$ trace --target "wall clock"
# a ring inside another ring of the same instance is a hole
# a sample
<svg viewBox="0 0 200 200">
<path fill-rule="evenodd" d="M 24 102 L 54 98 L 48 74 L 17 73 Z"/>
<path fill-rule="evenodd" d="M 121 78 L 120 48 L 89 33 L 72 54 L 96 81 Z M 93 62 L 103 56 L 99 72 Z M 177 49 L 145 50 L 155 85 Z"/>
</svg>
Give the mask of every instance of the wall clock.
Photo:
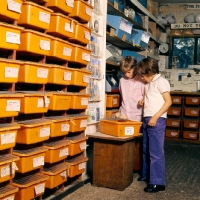
<svg viewBox="0 0 200 200">
<path fill-rule="evenodd" d="M 169 45 L 167 43 L 163 43 L 159 45 L 159 49 L 161 53 L 165 53 L 168 52 L 169 48 Z"/>
</svg>

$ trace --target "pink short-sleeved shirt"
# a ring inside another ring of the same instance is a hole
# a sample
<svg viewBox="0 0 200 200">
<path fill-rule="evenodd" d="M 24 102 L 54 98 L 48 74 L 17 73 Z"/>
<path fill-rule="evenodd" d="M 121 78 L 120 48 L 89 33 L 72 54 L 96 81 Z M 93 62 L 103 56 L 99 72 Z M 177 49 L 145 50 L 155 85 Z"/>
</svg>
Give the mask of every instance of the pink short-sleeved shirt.
<svg viewBox="0 0 200 200">
<path fill-rule="evenodd" d="M 131 120 L 141 121 L 142 119 L 143 111 L 143 107 L 142 107 L 138 105 L 138 101 L 144 98 L 144 88 L 145 84 L 141 79 L 139 76 L 136 76 L 132 79 L 128 79 L 124 77 L 123 76 L 120 80 L 119 87 L 121 95 L 121 105 L 119 111 L 122 115 L 125 115 Z"/>
</svg>

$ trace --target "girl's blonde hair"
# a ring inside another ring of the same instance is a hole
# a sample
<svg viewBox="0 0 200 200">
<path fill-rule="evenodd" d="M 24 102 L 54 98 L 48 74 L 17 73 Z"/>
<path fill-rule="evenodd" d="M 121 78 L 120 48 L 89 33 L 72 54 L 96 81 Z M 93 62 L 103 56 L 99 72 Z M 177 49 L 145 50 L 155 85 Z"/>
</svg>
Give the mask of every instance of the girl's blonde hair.
<svg viewBox="0 0 200 200">
<path fill-rule="evenodd" d="M 120 70 L 124 73 L 129 71 L 137 66 L 137 62 L 135 58 L 132 56 L 128 56 L 124 57 L 121 61 L 120 66 Z"/>
</svg>

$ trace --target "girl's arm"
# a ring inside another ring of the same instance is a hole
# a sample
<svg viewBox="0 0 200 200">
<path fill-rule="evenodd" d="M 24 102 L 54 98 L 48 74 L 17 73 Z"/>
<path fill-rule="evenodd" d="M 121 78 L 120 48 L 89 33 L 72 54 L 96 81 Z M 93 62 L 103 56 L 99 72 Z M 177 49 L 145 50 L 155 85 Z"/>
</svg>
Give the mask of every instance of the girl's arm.
<svg viewBox="0 0 200 200">
<path fill-rule="evenodd" d="M 164 114 L 169 108 L 171 106 L 172 102 L 170 94 L 170 92 L 164 92 L 162 95 L 165 102 L 161 108 L 149 121 L 148 125 L 151 126 L 155 126 L 158 118 Z"/>
</svg>

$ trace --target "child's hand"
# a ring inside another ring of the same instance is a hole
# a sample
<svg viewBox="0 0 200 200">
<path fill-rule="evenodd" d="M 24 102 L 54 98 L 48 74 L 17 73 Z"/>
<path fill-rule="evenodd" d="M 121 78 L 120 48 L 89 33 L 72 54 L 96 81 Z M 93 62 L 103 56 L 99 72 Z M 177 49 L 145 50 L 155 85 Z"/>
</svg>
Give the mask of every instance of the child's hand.
<svg viewBox="0 0 200 200">
<path fill-rule="evenodd" d="M 142 99 L 138 101 L 138 105 L 143 106 L 144 104 L 144 99 Z"/>
<path fill-rule="evenodd" d="M 121 114 L 120 119 L 125 119 L 123 120 L 127 119 L 127 116 L 126 115 L 122 115 Z"/>
<path fill-rule="evenodd" d="M 155 126 L 157 122 L 157 120 L 158 118 L 154 116 L 152 117 L 151 117 L 148 123 L 149 126 Z"/>
<path fill-rule="evenodd" d="M 115 112 L 115 117 L 118 118 L 119 118 L 121 114 L 118 112 L 116 114 Z"/>
</svg>

